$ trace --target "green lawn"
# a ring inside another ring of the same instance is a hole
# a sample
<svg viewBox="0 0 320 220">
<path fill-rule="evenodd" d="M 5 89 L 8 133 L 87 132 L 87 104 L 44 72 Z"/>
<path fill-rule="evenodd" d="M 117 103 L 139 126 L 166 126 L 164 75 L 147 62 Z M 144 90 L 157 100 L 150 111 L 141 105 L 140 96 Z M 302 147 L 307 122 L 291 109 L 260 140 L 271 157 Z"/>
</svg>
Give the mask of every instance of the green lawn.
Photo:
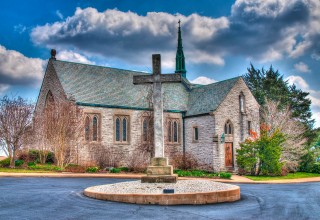
<svg viewBox="0 0 320 220">
<path fill-rule="evenodd" d="M 244 176 L 252 180 L 257 181 L 262 181 L 275 180 L 292 179 L 304 178 L 313 177 L 320 177 L 320 174 L 313 173 L 297 172 L 295 173 L 290 173 L 286 176 L 278 176 L 274 177 L 270 176 Z"/>
<path fill-rule="evenodd" d="M 0 166 L 0 172 L 13 173 L 49 173 L 54 171 L 37 170 L 33 170 L 18 168 L 13 169 L 11 168 L 1 168 Z"/>
</svg>

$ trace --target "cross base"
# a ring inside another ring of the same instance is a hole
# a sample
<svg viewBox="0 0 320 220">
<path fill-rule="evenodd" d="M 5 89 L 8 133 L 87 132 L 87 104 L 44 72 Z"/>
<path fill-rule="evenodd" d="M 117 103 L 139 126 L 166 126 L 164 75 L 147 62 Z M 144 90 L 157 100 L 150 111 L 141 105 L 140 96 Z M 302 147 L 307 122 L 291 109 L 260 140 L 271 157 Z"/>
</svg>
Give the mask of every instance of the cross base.
<svg viewBox="0 0 320 220">
<path fill-rule="evenodd" d="M 142 183 L 176 183 L 177 181 L 177 175 L 173 174 L 173 167 L 170 165 L 168 165 L 168 158 L 156 157 L 151 159 L 151 164 L 147 169 L 147 176 L 142 177 L 141 180 Z"/>
</svg>

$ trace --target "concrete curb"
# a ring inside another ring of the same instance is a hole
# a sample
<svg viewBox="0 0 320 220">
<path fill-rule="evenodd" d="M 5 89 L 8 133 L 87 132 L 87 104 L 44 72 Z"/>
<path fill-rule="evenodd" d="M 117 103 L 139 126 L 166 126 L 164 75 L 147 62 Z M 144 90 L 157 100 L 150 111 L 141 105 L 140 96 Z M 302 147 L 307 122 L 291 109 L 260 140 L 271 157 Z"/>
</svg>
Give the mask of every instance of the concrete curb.
<svg viewBox="0 0 320 220">
<path fill-rule="evenodd" d="M 84 195 L 88 197 L 101 200 L 105 200 L 119 202 L 138 204 L 145 204 L 168 205 L 179 205 L 186 204 L 190 205 L 209 204 L 219 203 L 226 202 L 232 202 L 236 201 L 240 199 L 240 186 L 235 186 L 231 189 L 227 190 L 223 190 L 211 192 L 191 193 L 164 194 L 116 194 L 97 192 L 90 187 L 84 190 Z"/>
<path fill-rule="evenodd" d="M 32 177 L 55 178 L 108 178 L 129 179 L 139 179 L 146 174 L 120 174 L 100 173 L 96 174 L 82 173 L 14 173 L 0 172 L 0 177 L 15 177 L 19 178 L 26 177 Z M 214 181 L 226 183 L 249 184 L 294 184 L 301 183 L 316 182 L 320 182 L 320 177 L 315 177 L 295 179 L 280 180 L 260 181 L 254 181 L 244 177 L 243 176 L 233 175 L 231 180 L 225 179 L 214 179 L 206 178 L 184 177 L 179 177 L 179 179 L 208 179 Z"/>
</svg>

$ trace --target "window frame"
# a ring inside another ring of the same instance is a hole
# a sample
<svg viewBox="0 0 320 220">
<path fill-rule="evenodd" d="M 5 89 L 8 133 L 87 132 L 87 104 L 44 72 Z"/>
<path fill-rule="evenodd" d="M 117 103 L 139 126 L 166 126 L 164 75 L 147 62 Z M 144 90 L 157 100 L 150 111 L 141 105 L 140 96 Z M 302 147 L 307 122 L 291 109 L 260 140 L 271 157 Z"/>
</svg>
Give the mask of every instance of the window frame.
<svg viewBox="0 0 320 220">
<path fill-rule="evenodd" d="M 181 127 L 180 119 L 176 118 L 168 118 L 167 121 L 167 127 L 166 131 L 167 135 L 166 142 L 169 144 L 179 144 L 181 143 L 181 139 L 180 135 Z M 176 136 L 175 133 L 175 129 L 176 131 Z M 176 128 L 174 127 L 176 124 Z"/>
<path fill-rule="evenodd" d="M 193 129 L 193 142 L 199 142 L 199 130 L 198 126 L 194 126 Z"/>
<path fill-rule="evenodd" d="M 114 136 L 113 134 L 115 144 L 129 144 L 130 142 L 130 116 L 128 115 L 115 115 L 114 118 Z M 117 131 L 118 127 L 117 124 L 117 120 L 119 120 L 119 131 Z M 126 121 L 126 122 L 125 126 L 123 125 L 124 121 Z M 125 133 L 126 134 L 125 139 L 123 135 L 123 134 Z M 117 136 L 119 132 L 119 140 Z M 124 129 L 125 127 L 125 131 Z"/>
<path fill-rule="evenodd" d="M 84 112 L 84 141 L 88 143 L 91 142 L 100 142 L 101 140 L 101 117 L 100 113 L 86 112 Z M 94 124 L 94 119 L 95 117 L 97 121 L 96 130 L 97 128 L 96 135 L 96 140 L 94 140 L 94 136 L 93 138 L 94 132 L 94 127 L 93 122 Z M 86 121 L 88 118 L 89 122 L 89 129 L 87 134 L 87 130 L 86 132 L 87 126 Z M 89 139 L 87 139 L 86 135 L 88 134 L 89 135 Z"/>
</svg>

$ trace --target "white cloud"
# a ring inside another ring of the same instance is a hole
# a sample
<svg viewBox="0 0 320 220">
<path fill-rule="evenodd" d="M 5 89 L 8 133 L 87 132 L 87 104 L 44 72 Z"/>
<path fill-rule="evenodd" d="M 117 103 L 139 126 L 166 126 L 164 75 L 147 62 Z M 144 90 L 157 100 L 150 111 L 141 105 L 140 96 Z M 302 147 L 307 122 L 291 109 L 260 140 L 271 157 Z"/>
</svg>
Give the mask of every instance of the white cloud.
<svg viewBox="0 0 320 220">
<path fill-rule="evenodd" d="M 14 31 L 19 33 L 20 34 L 24 33 L 27 29 L 27 27 L 21 24 L 16 25 L 14 27 Z"/>
<path fill-rule="evenodd" d="M 302 77 L 298 76 L 297 76 L 292 75 L 288 77 L 287 76 L 286 81 L 287 79 L 290 84 L 294 84 L 299 88 L 303 90 L 305 90 L 309 89 L 309 85 L 307 83 Z"/>
<path fill-rule="evenodd" d="M 75 52 L 67 50 L 63 50 L 65 51 L 58 51 L 57 56 L 56 54 L 57 59 L 66 61 L 82 63 L 91 64 L 96 64 L 92 61 L 88 60 L 85 56 Z"/>
<path fill-rule="evenodd" d="M 58 10 L 57 9 L 56 14 L 61 20 L 65 18 L 64 17 L 62 13 Z"/>
<path fill-rule="evenodd" d="M 201 76 L 191 81 L 190 82 L 194 84 L 200 84 L 205 85 L 210 84 L 218 81 L 215 80 L 204 76 Z"/>
<path fill-rule="evenodd" d="M 320 60 L 320 55 L 315 53 L 313 53 L 312 55 L 311 53 L 311 58 L 315 60 Z"/>
<path fill-rule="evenodd" d="M 38 85 L 41 81 L 43 77 L 44 72 L 44 68 L 46 64 L 44 60 L 37 58 L 30 58 L 25 56 L 19 52 L 12 50 L 8 50 L 4 47 L 0 45 L 0 84 L 5 85 L 21 84 Z M 5 89 L 6 87 L 1 86 Z"/>
<path fill-rule="evenodd" d="M 6 84 L 0 84 L 0 95 L 4 95 L 4 93 L 8 90 L 10 86 Z"/>
<path fill-rule="evenodd" d="M 298 72 L 305 73 L 311 72 L 311 71 L 308 66 L 309 65 L 304 64 L 306 63 L 300 62 L 296 64 L 294 64 L 295 71 L 296 69 Z"/>
<path fill-rule="evenodd" d="M 312 117 L 315 121 L 315 126 L 316 128 L 320 128 L 320 111 L 316 112 L 313 112 L 313 117 Z"/>
</svg>

